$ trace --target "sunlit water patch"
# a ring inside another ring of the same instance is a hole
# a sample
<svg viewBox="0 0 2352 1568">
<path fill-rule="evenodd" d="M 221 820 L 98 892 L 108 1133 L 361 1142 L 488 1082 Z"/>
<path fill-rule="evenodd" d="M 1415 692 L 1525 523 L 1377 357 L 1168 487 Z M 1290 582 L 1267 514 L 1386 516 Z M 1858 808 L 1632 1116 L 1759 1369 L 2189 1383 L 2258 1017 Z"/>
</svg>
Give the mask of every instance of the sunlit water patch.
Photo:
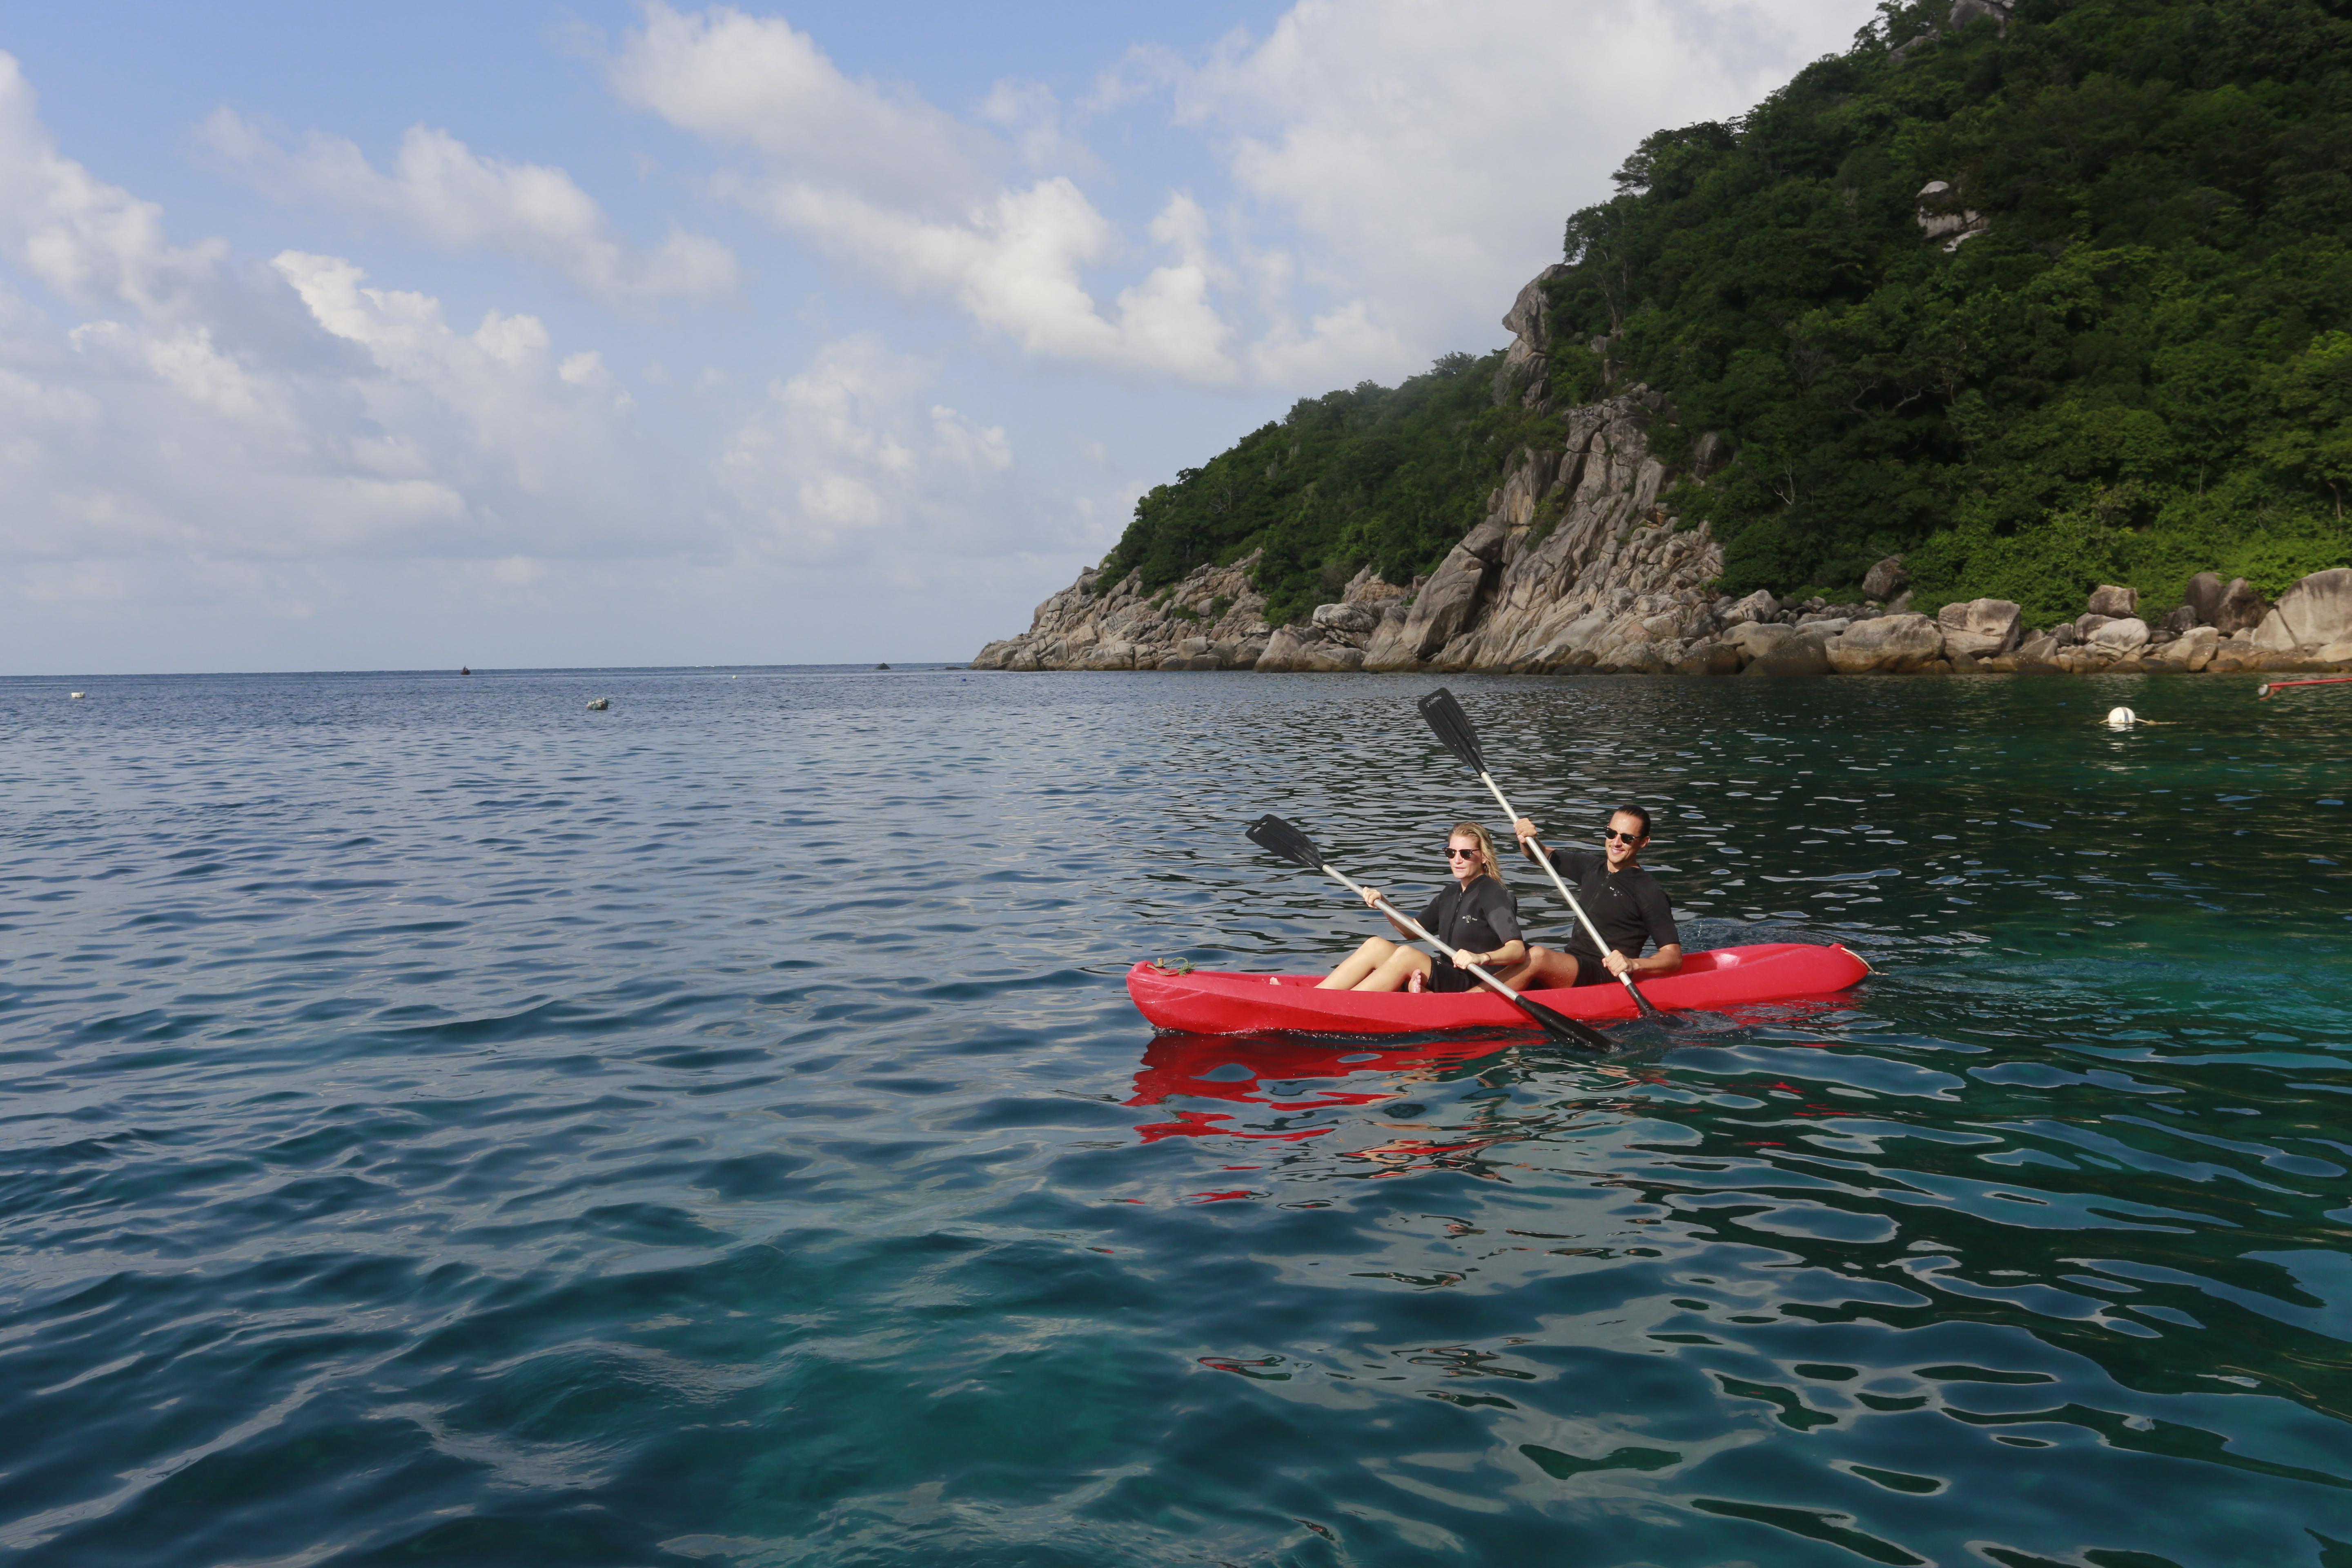
<svg viewBox="0 0 2352 1568">
<path fill-rule="evenodd" d="M 1850 996 L 1616 1030 L 1624 1048 L 1601 1060 L 1526 1036 L 1374 1042 L 1153 1037 L 1119 985 L 1140 955 L 1256 969 L 1338 955 L 1371 927 L 1328 885 L 1257 853 L 1239 826 L 1275 809 L 1384 886 L 1433 889 L 1447 824 L 1492 812 L 1412 715 L 1425 680 L 726 670 L 447 677 L 219 679 L 0 682 L 0 1549 L 24 1563 L 2068 1563 L 2083 1568 L 2352 1562 L 2352 703 L 2324 691 L 2257 705 L 2248 679 L 1454 680 L 1515 799 L 1570 840 L 1629 798 L 1657 812 L 1656 864 L 1695 941 L 1843 940 L 1877 972 Z M 2161 723 L 2119 733 L 2094 721 L 2118 700 Z M 1559 912 L 1523 877 L 1524 908 L 1549 932 Z"/>
</svg>

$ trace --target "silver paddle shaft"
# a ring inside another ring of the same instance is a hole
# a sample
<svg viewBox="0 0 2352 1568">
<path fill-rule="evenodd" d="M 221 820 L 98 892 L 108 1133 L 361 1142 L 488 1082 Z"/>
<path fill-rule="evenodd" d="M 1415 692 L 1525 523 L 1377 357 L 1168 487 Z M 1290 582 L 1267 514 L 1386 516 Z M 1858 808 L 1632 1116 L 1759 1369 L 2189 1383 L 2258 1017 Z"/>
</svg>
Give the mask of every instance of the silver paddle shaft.
<svg viewBox="0 0 2352 1568">
<path fill-rule="evenodd" d="M 1377 898 L 1374 906 L 1418 939 L 1436 948 L 1494 990 L 1516 1004 L 1523 1001 L 1518 993 L 1478 965 L 1463 963 L 1454 956 L 1454 951 L 1435 938 L 1410 916 L 1396 908 L 1383 895 Z M 1327 863 L 1320 868 L 1361 898 L 1367 890 Z"/>
<path fill-rule="evenodd" d="M 1546 850 L 1538 842 L 1535 846 L 1537 859 L 1549 876 L 1559 892 L 1593 942 L 1596 950 L 1605 957 L 1611 949 L 1558 872 Z M 1507 821 L 1517 824 L 1517 816 L 1491 775 L 1482 771 L 1478 775 L 1495 796 Z M 1639 1005 L 1642 999 L 1630 973 L 1615 975 Z"/>
</svg>

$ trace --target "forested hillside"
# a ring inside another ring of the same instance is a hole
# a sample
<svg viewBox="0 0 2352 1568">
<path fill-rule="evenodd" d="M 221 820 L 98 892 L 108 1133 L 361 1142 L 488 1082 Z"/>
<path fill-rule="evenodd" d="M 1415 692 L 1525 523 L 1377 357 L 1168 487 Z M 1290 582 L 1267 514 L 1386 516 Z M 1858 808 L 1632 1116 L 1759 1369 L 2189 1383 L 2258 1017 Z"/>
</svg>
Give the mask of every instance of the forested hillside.
<svg viewBox="0 0 2352 1568">
<path fill-rule="evenodd" d="M 1377 563 L 1383 576 L 1402 584 L 1431 566 L 1477 521 L 1505 459 L 1524 442 L 1558 441 L 1558 425 L 1515 405 L 1498 408 L 1492 394 L 1498 354 L 1453 354 L 1392 390 L 1370 383 L 1297 403 L 1284 420 L 1265 426 L 1206 464 L 1145 495 L 1099 582 L 1108 586 L 1139 566 L 1149 592 L 1204 563 L 1227 561 L 1264 544 L 1256 579 L 1276 625 L 1308 613 L 1366 563 Z"/>
<path fill-rule="evenodd" d="M 2018 600 L 2035 619 L 2073 614 L 2096 582 L 2129 583 L 2162 610 L 2200 568 L 2245 577 L 2273 595 L 2304 573 L 2352 561 L 2343 509 L 2352 468 L 2352 0 L 2023 0 L 1952 28 L 1950 0 L 1887 5 L 1850 52 L 1817 62 L 1740 121 L 1653 134 L 1619 171 L 1618 195 L 1568 220 L 1565 268 L 1549 285 L 1554 403 L 1639 380 L 1671 395 L 1682 421 L 1652 436 L 1663 456 L 1712 429 L 1733 443 L 1731 467 L 1669 499 L 1685 521 L 1707 519 L 1726 546 L 1725 588 L 1849 597 L 1873 560 L 1904 552 L 1923 602 L 1984 595 Z M 1311 401 L 1143 500 L 1104 581 L 1140 565 L 1150 585 L 1265 543 L 1259 580 L 1277 617 L 1300 612 L 1367 561 L 1395 581 L 1428 567 L 1474 522 L 1508 452 L 1559 427 L 1490 395 L 1492 362 L 1454 356 L 1392 392 L 1368 385 Z M 1963 242 L 1923 233 L 1921 190 L 1933 180 L 1950 186 L 1924 205 Z"/>
</svg>

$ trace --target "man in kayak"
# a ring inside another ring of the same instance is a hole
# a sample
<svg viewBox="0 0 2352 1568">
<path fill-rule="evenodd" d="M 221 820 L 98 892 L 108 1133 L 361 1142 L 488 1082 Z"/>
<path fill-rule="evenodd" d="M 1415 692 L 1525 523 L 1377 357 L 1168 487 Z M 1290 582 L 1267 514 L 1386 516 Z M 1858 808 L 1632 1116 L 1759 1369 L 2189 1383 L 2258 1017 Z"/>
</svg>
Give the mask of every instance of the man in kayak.
<svg viewBox="0 0 2352 1568">
<path fill-rule="evenodd" d="M 1603 835 L 1603 850 L 1549 850 L 1550 860 L 1609 947 L 1600 952 L 1580 921 L 1563 952 L 1533 945 L 1523 963 L 1498 977 L 1517 990 L 1610 983 L 1624 973 L 1638 977 L 1671 975 L 1681 968 L 1683 952 L 1667 895 L 1654 877 L 1636 863 L 1649 838 L 1650 818 L 1643 808 L 1629 805 L 1613 811 Z M 1523 816 L 1513 824 L 1521 849 L 1533 861 L 1540 844 L 1536 823 Z M 1656 953 L 1643 958 L 1644 945 L 1655 942 Z"/>
<path fill-rule="evenodd" d="M 1446 950 L 1436 961 L 1412 945 L 1370 937 L 1317 986 L 1320 989 L 1394 992 L 1412 984 L 1436 993 L 1475 990 L 1480 983 L 1461 965 L 1473 963 L 1498 975 L 1502 967 L 1521 963 L 1528 952 L 1517 923 L 1516 898 L 1501 881 L 1492 837 L 1481 825 L 1464 821 L 1451 830 L 1445 855 L 1454 882 L 1440 891 L 1420 916 L 1420 922 Z M 1386 913 L 1379 889 L 1364 889 L 1366 902 Z M 1410 936 L 1391 913 L 1389 917 L 1401 936 Z"/>
</svg>

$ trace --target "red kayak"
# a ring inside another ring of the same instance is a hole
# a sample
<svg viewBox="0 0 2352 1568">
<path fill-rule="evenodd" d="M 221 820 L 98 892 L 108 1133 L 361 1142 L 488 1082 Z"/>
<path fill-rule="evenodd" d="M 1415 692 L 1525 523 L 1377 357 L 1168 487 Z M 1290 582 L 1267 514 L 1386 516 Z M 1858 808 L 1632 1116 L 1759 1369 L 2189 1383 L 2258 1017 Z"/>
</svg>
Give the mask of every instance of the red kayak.
<svg viewBox="0 0 2352 1568">
<path fill-rule="evenodd" d="M 1454 994 L 1367 993 L 1316 989 L 1320 974 L 1252 974 L 1170 970 L 1148 961 L 1136 964 L 1127 975 L 1130 995 L 1146 1018 L 1160 1030 L 1211 1035 L 1286 1032 L 1363 1035 L 1528 1028 L 1528 1016 L 1489 990 Z M 1643 994 L 1660 1008 L 1709 1010 L 1820 996 L 1847 990 L 1871 972 L 1864 961 L 1840 944 L 1772 943 L 1687 953 L 1677 974 L 1641 982 Z M 1633 1019 L 1638 1010 L 1622 984 L 1609 984 L 1529 992 L 1530 996 L 1557 1011 L 1583 1020 Z"/>
</svg>

